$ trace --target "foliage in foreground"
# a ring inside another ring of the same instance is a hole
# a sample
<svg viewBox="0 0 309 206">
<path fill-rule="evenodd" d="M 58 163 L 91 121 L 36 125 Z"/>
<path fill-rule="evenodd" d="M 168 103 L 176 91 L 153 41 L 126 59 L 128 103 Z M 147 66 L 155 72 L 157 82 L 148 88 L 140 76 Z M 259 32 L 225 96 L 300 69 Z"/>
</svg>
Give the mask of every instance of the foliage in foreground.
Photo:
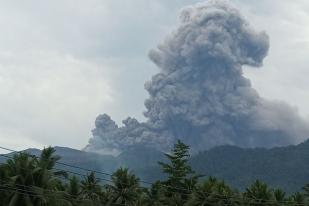
<svg viewBox="0 0 309 206">
<path fill-rule="evenodd" d="M 202 176 L 195 173 L 188 164 L 189 152 L 189 147 L 178 140 L 170 154 L 165 154 L 169 162 L 158 162 L 167 177 L 165 181 L 157 181 L 151 184 L 143 182 L 126 168 L 120 168 L 108 178 L 98 178 L 93 171 L 85 175 L 71 176 L 65 171 L 57 170 L 55 166 L 60 157 L 55 154 L 55 150 L 50 147 L 43 150 L 40 157 L 36 157 L 25 153 L 17 153 L 5 163 L 0 166 L 0 206 L 75 206 L 97 206 L 104 205 L 111 206 L 115 205 L 134 206 L 161 206 L 165 205 L 178 206 L 211 206 L 215 205 L 272 206 L 284 206 L 309 205 L 309 184 L 304 187 L 303 191 L 290 195 L 279 189 L 271 189 L 264 183 L 257 180 L 249 187 L 244 192 L 240 192 L 232 188 L 223 181 L 212 177 L 206 179 Z"/>
</svg>

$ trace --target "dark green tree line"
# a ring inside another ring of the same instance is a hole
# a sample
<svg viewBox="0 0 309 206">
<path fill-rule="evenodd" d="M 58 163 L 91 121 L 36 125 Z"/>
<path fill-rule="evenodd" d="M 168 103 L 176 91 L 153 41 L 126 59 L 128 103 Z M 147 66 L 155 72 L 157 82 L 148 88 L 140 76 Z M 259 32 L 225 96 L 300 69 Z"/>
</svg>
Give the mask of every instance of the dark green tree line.
<svg viewBox="0 0 309 206">
<path fill-rule="evenodd" d="M 166 180 L 159 180 L 150 185 L 146 185 L 136 176 L 126 168 L 121 168 L 111 175 L 111 179 L 107 182 L 97 177 L 94 171 L 84 176 L 79 177 L 75 176 L 69 176 L 67 172 L 55 169 L 55 164 L 61 158 L 55 154 L 55 150 L 50 147 L 43 150 L 40 157 L 36 157 L 26 153 L 16 153 L 3 164 L 0 165 L 0 206 L 102 206 L 164 206 L 168 205 L 175 206 L 217 206 L 221 205 L 262 206 L 286 206 L 309 205 L 309 184 L 304 186 L 303 191 L 288 196 L 283 190 L 269 188 L 267 184 L 257 180 L 242 193 L 232 188 L 223 181 L 213 177 L 206 177 L 196 174 L 188 164 L 189 154 L 189 147 L 179 140 L 169 154 L 165 154 L 167 161 L 158 163 L 166 175 Z"/>
</svg>

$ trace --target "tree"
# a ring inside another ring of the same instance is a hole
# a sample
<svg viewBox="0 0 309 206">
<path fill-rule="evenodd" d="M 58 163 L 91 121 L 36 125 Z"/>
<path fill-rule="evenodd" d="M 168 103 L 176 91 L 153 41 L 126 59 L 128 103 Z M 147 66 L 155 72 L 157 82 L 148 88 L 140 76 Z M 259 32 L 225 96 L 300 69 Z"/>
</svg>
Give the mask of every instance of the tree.
<svg viewBox="0 0 309 206">
<path fill-rule="evenodd" d="M 165 197 L 166 189 L 162 184 L 160 181 L 155 181 L 151 186 L 150 190 L 148 191 L 149 203 L 150 205 L 157 206 L 163 206 L 164 201 Z"/>
<path fill-rule="evenodd" d="M 67 178 L 68 176 L 68 175 L 65 171 L 61 170 L 53 171 L 54 168 L 57 162 L 58 161 L 62 158 L 61 157 L 57 155 L 55 155 L 56 150 L 55 149 L 51 147 L 47 147 L 42 150 L 38 163 L 38 167 L 40 167 L 44 172 L 44 170 L 47 171 L 52 172 L 52 175 L 58 177 L 63 177 Z"/>
<path fill-rule="evenodd" d="M 121 204 L 130 206 L 134 206 L 144 198 L 144 196 L 142 196 L 144 190 L 141 187 L 139 182 L 139 178 L 137 178 L 134 174 L 130 173 L 128 169 L 126 168 L 119 168 L 112 176 L 112 182 L 113 184 L 108 187 L 108 192 L 110 195 L 110 203 L 113 204 Z"/>
<path fill-rule="evenodd" d="M 35 205 L 32 203 L 39 202 L 46 202 L 46 198 L 39 196 L 39 192 L 31 188 L 36 184 L 34 179 L 37 171 L 36 164 L 36 158 L 30 157 L 29 154 L 22 153 L 20 154 L 14 154 L 13 159 L 8 159 L 5 165 L 3 166 L 6 171 L 7 176 L 2 184 L 7 190 L 7 195 L 4 201 L 3 200 L 4 205 L 16 206 L 21 205 L 19 206 L 28 205 Z"/>
<path fill-rule="evenodd" d="M 273 205 L 282 205 L 283 202 L 286 202 L 286 194 L 283 190 L 279 189 L 275 189 L 277 190 L 274 190 L 273 194 L 275 202 L 277 202 Z"/>
<path fill-rule="evenodd" d="M 55 161 L 59 159 L 57 157 L 56 160 L 53 155 L 55 151 L 49 147 L 43 150 L 41 158 L 39 159 L 35 156 L 31 155 L 27 153 L 17 153 L 10 159 L 8 159 L 6 163 L 2 165 L 1 171 L 1 181 L 3 181 L 2 187 L 6 188 L 6 193 L 3 201 L 1 202 L 5 205 L 9 205 L 12 206 L 16 205 L 21 206 L 32 206 L 30 205 L 36 206 L 49 204 L 53 203 L 57 203 L 58 205 L 68 203 L 63 197 L 63 193 L 57 189 L 62 183 L 57 179 L 53 171 L 53 164 L 47 164 L 47 162 L 55 159 Z"/>
<path fill-rule="evenodd" d="M 306 200 L 305 195 L 299 192 L 297 192 L 291 196 L 291 199 L 294 203 L 294 205 L 309 205 L 307 204 L 306 204 Z"/>
<path fill-rule="evenodd" d="M 2 185 L 6 189 L 6 193 L 3 201 L 1 202 L 5 205 L 9 205 L 12 206 L 16 205 L 21 206 L 42 205 L 51 204 L 51 202 L 56 203 L 59 205 L 67 202 L 63 197 L 63 192 L 57 191 L 56 187 L 62 183 L 54 177 L 54 173 L 52 171 L 53 167 L 45 168 L 41 168 L 40 160 L 36 157 L 27 153 L 15 153 L 12 159 L 8 159 L 6 163 L 2 165 L 2 174 L 6 174 L 0 179 L 4 182 Z M 53 152 L 50 155 L 51 158 L 53 156 Z M 41 152 L 44 153 L 45 149 Z"/>
<path fill-rule="evenodd" d="M 249 203 L 249 205 L 260 206 L 271 206 L 274 202 L 272 198 L 272 191 L 268 188 L 267 184 L 264 183 L 258 180 L 257 180 L 248 188 L 247 188 L 245 193 L 244 194 L 244 198 L 247 203 Z"/>
<path fill-rule="evenodd" d="M 48 147 L 43 149 L 39 158 L 37 158 L 37 169 L 35 177 L 36 187 L 35 185 L 36 190 L 40 192 L 43 196 L 48 196 L 49 198 L 48 200 L 49 204 L 65 204 L 65 205 L 69 204 L 69 200 L 65 196 L 65 192 L 63 191 L 63 187 L 62 183 L 59 179 L 60 177 L 67 178 L 67 174 L 64 170 L 55 169 L 56 162 L 62 158 L 54 153 L 57 151 L 52 147 Z M 53 191 L 51 195 L 50 191 Z"/>
<path fill-rule="evenodd" d="M 309 196 L 309 184 L 307 184 L 303 187 L 304 193 L 304 195 L 308 200 Z"/>
<path fill-rule="evenodd" d="M 93 172 L 92 172 L 84 178 L 85 179 L 81 181 L 81 189 L 80 196 L 81 200 L 85 200 L 86 201 L 90 204 L 95 206 L 100 205 L 101 205 L 101 202 L 102 188 L 99 183 L 100 183 L 100 180 L 95 177 L 95 173 Z"/>
<path fill-rule="evenodd" d="M 239 205 L 239 199 L 240 199 L 232 189 L 222 181 L 217 180 L 216 178 L 210 177 L 205 181 L 203 183 L 198 185 L 190 197 L 189 202 L 185 205 L 190 206 L 202 206 L 221 205 Z"/>
<path fill-rule="evenodd" d="M 188 160 L 190 156 L 189 151 L 189 146 L 186 145 L 179 140 L 178 140 L 171 152 L 171 154 L 165 154 L 169 162 L 170 163 L 160 162 L 159 161 L 159 165 L 161 165 L 164 173 L 168 175 L 167 180 L 162 182 L 161 183 L 162 187 L 165 187 L 165 191 L 164 195 L 166 196 L 164 204 L 177 205 L 184 205 L 192 191 L 197 183 L 199 176 L 197 176 L 188 163 Z"/>
<path fill-rule="evenodd" d="M 81 200 L 79 196 L 81 192 L 81 190 L 80 181 L 78 177 L 74 176 L 70 178 L 69 177 L 69 182 L 66 186 L 65 191 L 66 189 L 66 197 L 67 195 L 68 199 L 71 199 L 71 203 L 75 206 L 77 206 L 80 201 Z"/>
</svg>

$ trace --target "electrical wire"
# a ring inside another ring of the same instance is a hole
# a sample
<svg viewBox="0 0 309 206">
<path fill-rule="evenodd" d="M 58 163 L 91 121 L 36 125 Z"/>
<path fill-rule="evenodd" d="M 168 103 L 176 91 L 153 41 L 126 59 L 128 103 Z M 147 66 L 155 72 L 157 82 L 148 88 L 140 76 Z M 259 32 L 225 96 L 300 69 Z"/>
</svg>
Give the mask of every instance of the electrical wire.
<svg viewBox="0 0 309 206">
<path fill-rule="evenodd" d="M 93 170 L 86 168 L 80 167 L 65 163 L 57 161 L 55 163 L 59 165 L 64 165 L 73 168 L 83 170 L 89 172 L 93 172 L 99 174 L 107 175 L 111 177 L 114 175 L 109 173 Z M 295 203 L 291 201 L 279 201 L 267 200 L 255 198 L 246 198 L 246 200 L 251 200 L 256 201 L 260 204 L 262 202 L 275 204 L 276 203 L 280 203 L 284 204 L 289 203 L 296 205 L 303 205 L 305 204 Z M 178 192 L 173 192 L 175 193 L 183 195 L 191 195 L 189 194 L 195 191 L 191 189 L 179 188 L 167 185 L 161 184 L 159 186 L 172 189 L 179 190 L 187 192 L 188 193 Z M 230 197 L 223 195 L 210 193 L 208 192 L 202 192 L 203 194 L 210 195 L 216 195 L 215 199 L 226 200 L 228 199 L 239 198 L 238 196 L 230 196 Z M 3 149 L 12 152 L 16 153 L 29 155 L 31 157 L 36 158 L 40 158 L 40 157 L 23 152 L 18 151 L 3 147 L 0 146 L 0 149 Z M 59 171 L 63 171 L 69 173 L 80 176 L 87 177 L 87 175 L 75 172 L 68 170 L 59 169 L 55 167 L 55 169 Z M 97 177 L 96 179 L 105 181 L 109 182 L 113 182 L 113 181 L 109 179 L 101 178 Z M 151 185 L 155 184 L 153 183 L 148 181 L 140 180 L 140 182 L 146 184 Z M 0 156 L 2 156 L 8 158 L 12 158 L 11 156 L 0 154 Z M 128 185 L 123 184 L 127 187 Z M 215 197 L 210 197 L 213 198 Z"/>
</svg>

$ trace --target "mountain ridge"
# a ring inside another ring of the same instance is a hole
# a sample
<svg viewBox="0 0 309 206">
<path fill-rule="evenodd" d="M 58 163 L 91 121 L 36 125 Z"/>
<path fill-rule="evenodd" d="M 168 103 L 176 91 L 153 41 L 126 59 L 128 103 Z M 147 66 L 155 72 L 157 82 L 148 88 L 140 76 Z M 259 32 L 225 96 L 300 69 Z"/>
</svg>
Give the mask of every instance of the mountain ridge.
<svg viewBox="0 0 309 206">
<path fill-rule="evenodd" d="M 224 180 L 239 190 L 243 190 L 255 180 L 259 179 L 274 187 L 279 187 L 289 192 L 293 192 L 300 189 L 307 183 L 309 183 L 309 140 L 297 145 L 292 145 L 284 147 L 266 148 L 244 148 L 228 145 L 219 146 L 196 154 L 189 159 L 189 163 L 196 172 L 208 176 L 214 176 Z M 56 150 L 56 154 L 63 158 L 59 161 L 72 165 L 74 165 L 92 170 L 110 173 L 114 172 L 118 167 L 127 167 L 139 176 L 143 180 L 153 182 L 154 180 L 165 178 L 157 162 L 166 160 L 164 154 L 156 150 L 142 147 L 133 147 L 116 157 L 108 155 L 102 155 L 95 153 L 87 152 L 67 147 L 54 147 Z M 82 170 L 61 165 L 57 165 L 58 168 L 86 174 L 87 172 Z M 39 156 L 40 150 L 31 148 L 24 151 Z"/>
</svg>

